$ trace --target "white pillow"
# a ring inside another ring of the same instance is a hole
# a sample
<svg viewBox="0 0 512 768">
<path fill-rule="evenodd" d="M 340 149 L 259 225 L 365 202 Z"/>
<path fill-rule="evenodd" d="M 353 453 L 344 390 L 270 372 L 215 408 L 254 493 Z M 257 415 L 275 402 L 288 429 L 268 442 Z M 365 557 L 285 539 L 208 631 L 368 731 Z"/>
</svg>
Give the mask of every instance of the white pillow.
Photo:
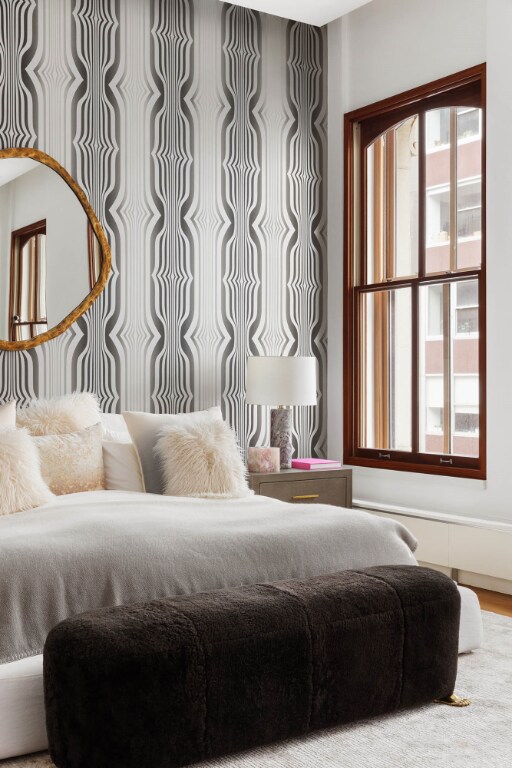
<svg viewBox="0 0 512 768">
<path fill-rule="evenodd" d="M 68 434 L 36 436 L 32 439 L 39 452 L 42 476 L 53 493 L 60 495 L 105 489 L 105 484 L 102 445 L 102 430 L 101 423 L 80 431 Z"/>
<path fill-rule="evenodd" d="M 37 449 L 27 431 L 23 429 L 0 430 L 0 515 L 5 515 L 34 508 L 47 503 L 54 497 L 41 475 L 40 461 Z"/>
<path fill-rule="evenodd" d="M 51 399 L 34 400 L 26 407 L 18 410 L 17 417 L 17 425 L 28 429 L 33 436 L 65 434 L 76 432 L 94 425 L 100 421 L 100 411 L 96 396 L 90 393 L 76 393 Z"/>
<path fill-rule="evenodd" d="M 163 493 L 164 482 L 160 465 L 156 459 L 153 451 L 162 430 L 167 427 L 190 424 L 198 420 L 222 421 L 222 415 L 220 407 L 213 407 L 205 411 L 201 411 L 184 414 L 153 414 L 141 412 L 123 412 L 124 419 L 138 454 L 146 492 L 159 494 Z"/>
<path fill-rule="evenodd" d="M 163 432 L 155 447 L 155 455 L 160 459 L 164 478 L 164 494 L 174 496 L 188 496 L 218 498 L 237 498 L 251 495 L 246 478 L 246 469 L 239 451 L 234 431 L 225 422 L 202 419 L 182 426 L 167 427 Z"/>
<path fill-rule="evenodd" d="M 103 458 L 105 473 L 105 483 L 107 490 L 116 490 L 144 492 L 144 485 L 137 453 L 133 442 L 103 441 Z"/>
<path fill-rule="evenodd" d="M 127 443 L 131 443 L 132 441 L 126 423 L 122 414 L 110 414 L 101 413 L 101 421 L 103 429 L 103 440 L 108 442 Z"/>
<path fill-rule="evenodd" d="M 14 429 L 16 426 L 16 400 L 12 401 L 2 405 L 0 405 L 0 429 Z"/>
</svg>

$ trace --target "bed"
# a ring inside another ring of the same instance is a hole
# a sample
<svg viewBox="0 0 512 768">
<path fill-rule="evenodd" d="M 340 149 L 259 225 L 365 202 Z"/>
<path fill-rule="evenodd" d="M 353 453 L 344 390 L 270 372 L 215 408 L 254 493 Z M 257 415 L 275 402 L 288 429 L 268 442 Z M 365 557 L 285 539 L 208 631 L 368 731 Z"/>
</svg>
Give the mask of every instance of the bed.
<svg viewBox="0 0 512 768">
<path fill-rule="evenodd" d="M 149 599 L 290 578 L 299 578 L 376 565 L 415 564 L 416 540 L 402 524 L 359 511 L 321 505 L 293 505 L 260 496 L 229 500 L 180 498 L 121 491 L 99 491 L 58 497 L 43 507 L 0 519 L 0 712 L 0 759 L 46 748 L 42 691 L 42 649 L 47 633 L 60 619 L 102 606 L 132 603 Z M 478 604 L 472 592 L 462 590 L 461 650 L 470 650 L 478 642 Z"/>
</svg>

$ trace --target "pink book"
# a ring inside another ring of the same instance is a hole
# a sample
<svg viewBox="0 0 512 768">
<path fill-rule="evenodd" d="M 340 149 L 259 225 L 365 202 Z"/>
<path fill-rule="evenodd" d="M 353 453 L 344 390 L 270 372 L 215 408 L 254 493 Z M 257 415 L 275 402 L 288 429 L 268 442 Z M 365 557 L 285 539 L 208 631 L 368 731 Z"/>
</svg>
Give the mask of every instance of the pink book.
<svg viewBox="0 0 512 768">
<path fill-rule="evenodd" d="M 304 458 L 300 459 L 296 459 L 292 460 L 292 468 L 296 469 L 307 470 L 332 469 L 341 468 L 341 462 L 335 460 L 331 460 L 311 458 Z"/>
</svg>

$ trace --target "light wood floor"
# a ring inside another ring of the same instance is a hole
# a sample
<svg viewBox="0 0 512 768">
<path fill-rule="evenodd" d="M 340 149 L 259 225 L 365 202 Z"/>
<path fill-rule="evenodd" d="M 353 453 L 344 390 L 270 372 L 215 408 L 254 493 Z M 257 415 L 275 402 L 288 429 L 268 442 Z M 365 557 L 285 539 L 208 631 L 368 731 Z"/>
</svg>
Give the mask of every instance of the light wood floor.
<svg viewBox="0 0 512 768">
<path fill-rule="evenodd" d="M 480 604 L 482 609 L 507 616 L 512 617 L 512 595 L 508 595 L 470 586 L 469 588 L 476 592 L 479 598 Z"/>
</svg>

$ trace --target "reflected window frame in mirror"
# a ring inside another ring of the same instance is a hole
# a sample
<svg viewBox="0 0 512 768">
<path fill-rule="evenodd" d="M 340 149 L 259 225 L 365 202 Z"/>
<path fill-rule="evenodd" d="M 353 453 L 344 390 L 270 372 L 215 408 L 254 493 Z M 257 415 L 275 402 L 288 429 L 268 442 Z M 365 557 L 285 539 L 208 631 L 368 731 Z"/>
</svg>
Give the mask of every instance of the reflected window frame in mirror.
<svg viewBox="0 0 512 768">
<path fill-rule="evenodd" d="M 42 219 L 10 232 L 10 242 L 8 290 L 8 339 L 0 339 L 0 350 L 16 351 L 33 348 L 62 334 L 87 311 L 105 288 L 111 269 L 111 251 L 105 232 L 85 194 L 78 184 L 71 176 L 55 159 L 43 152 L 30 148 L 7 148 L 0 151 L 0 159 L 26 158 L 38 162 L 57 174 L 73 193 L 85 213 L 87 224 L 86 240 L 87 246 L 86 258 L 88 279 L 87 294 L 80 303 L 61 320 L 52 327 L 34 335 L 46 323 L 45 281 L 41 279 L 41 272 L 45 264 L 44 242 L 37 239 L 46 234 L 46 220 Z M 22 256 L 30 266 L 23 285 L 21 248 L 29 242 L 31 251 Z M 21 316 L 22 303 L 26 317 Z M 28 334 L 31 338 L 18 338 Z M 44 307 L 45 318 L 41 313 Z"/>
<path fill-rule="evenodd" d="M 47 331 L 46 292 L 46 280 L 41 276 L 46 274 L 46 218 L 11 232 L 9 295 L 9 341 L 14 342 L 33 339 Z"/>
</svg>

